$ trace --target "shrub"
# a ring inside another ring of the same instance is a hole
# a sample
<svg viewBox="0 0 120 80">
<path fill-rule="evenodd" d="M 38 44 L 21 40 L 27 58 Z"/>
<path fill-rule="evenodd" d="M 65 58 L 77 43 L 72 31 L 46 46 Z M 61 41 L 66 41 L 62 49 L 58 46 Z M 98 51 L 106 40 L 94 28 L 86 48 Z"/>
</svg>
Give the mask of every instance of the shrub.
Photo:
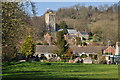
<svg viewBox="0 0 120 80">
<path fill-rule="evenodd" d="M 107 62 L 105 56 L 99 55 L 98 54 L 98 58 L 97 63 L 102 64 L 106 64 Z"/>
<path fill-rule="evenodd" d="M 85 54 L 82 54 L 81 57 L 84 58 L 89 57 Z"/>
<path fill-rule="evenodd" d="M 39 42 L 39 43 L 36 44 L 38 45 L 43 45 L 43 44 Z"/>
</svg>

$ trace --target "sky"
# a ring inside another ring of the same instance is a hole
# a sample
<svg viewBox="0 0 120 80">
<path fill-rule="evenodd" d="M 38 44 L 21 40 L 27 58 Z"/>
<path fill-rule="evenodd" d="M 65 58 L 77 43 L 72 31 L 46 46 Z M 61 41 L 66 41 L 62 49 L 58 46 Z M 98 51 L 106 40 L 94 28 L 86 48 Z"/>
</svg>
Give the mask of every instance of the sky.
<svg viewBox="0 0 120 80">
<path fill-rule="evenodd" d="M 55 10 L 55 11 L 59 9 L 60 8 L 66 7 L 70 7 L 74 5 L 78 4 L 86 6 L 86 7 L 90 5 L 95 6 L 103 5 L 107 4 L 108 5 L 112 5 L 118 2 L 35 2 L 37 12 L 37 16 L 40 16 L 44 14 L 47 10 L 47 8 L 50 8 L 51 10 Z"/>
</svg>

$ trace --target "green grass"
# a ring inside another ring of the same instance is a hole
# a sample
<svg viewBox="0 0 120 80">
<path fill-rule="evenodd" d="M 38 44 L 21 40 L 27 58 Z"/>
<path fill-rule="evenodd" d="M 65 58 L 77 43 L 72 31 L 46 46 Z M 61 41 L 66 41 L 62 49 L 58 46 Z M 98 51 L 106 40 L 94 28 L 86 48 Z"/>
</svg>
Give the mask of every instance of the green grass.
<svg viewBox="0 0 120 80">
<path fill-rule="evenodd" d="M 3 80 L 10 80 L 10 78 L 14 80 L 24 80 L 22 79 L 27 80 L 27 79 L 30 80 L 59 80 L 57 79 L 64 80 L 80 80 L 78 79 L 83 80 L 83 79 L 86 80 L 99 80 L 97 79 L 102 80 L 117 80 L 118 76 L 118 66 L 116 65 L 99 64 L 84 64 L 74 63 L 76 64 L 70 63 L 61 63 L 63 62 L 56 63 L 58 62 L 50 63 L 46 63 L 34 62 L 30 63 L 24 62 L 25 63 L 16 62 L 13 62 L 9 63 L 4 63 L 3 66 L 3 71 L 2 69 L 3 74 L 2 77 L 3 75 Z"/>
</svg>

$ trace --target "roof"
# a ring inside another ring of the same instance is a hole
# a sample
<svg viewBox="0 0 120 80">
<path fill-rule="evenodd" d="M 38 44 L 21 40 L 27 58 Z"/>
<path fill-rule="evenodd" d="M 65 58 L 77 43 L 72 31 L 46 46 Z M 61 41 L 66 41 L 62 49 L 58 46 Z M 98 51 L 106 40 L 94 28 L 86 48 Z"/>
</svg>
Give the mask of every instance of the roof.
<svg viewBox="0 0 120 80">
<path fill-rule="evenodd" d="M 70 46 L 70 47 L 74 52 L 79 53 L 85 52 L 86 53 L 99 53 L 106 49 L 108 47 L 106 46 L 84 46 L 80 47 L 76 46 Z M 54 45 L 36 45 L 36 52 L 47 52 L 51 53 L 58 48 Z"/>
<path fill-rule="evenodd" d="M 104 51 L 104 53 L 112 53 L 114 56 L 115 52 L 115 48 L 114 48 L 111 46 L 107 47 Z"/>
<path fill-rule="evenodd" d="M 59 29 L 56 31 L 63 31 L 63 29 Z"/>
<path fill-rule="evenodd" d="M 51 45 L 36 45 L 36 52 L 46 52 L 51 53 L 58 48 L 55 47 L 57 46 Z"/>
<path fill-rule="evenodd" d="M 84 35 L 88 34 L 85 32 L 79 32 L 80 34 Z"/>
<path fill-rule="evenodd" d="M 83 53 L 81 52 L 90 53 L 100 53 L 108 47 L 106 46 L 80 46 L 82 47 L 75 46 L 71 46 L 71 49 L 76 53 Z"/>
<path fill-rule="evenodd" d="M 69 34 L 76 34 L 77 32 L 77 30 L 71 29 L 67 29 Z"/>
</svg>

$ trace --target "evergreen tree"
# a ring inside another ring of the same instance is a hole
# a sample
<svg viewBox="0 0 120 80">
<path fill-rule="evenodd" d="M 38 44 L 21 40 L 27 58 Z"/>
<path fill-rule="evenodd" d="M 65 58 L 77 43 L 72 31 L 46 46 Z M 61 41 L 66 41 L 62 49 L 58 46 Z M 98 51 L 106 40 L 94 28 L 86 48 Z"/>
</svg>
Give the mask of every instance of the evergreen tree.
<svg viewBox="0 0 120 80">
<path fill-rule="evenodd" d="M 57 43 L 58 51 L 57 52 L 58 56 L 62 57 L 63 55 L 67 53 L 69 48 L 69 44 L 67 42 L 64 38 L 64 32 L 63 31 L 59 31 L 58 33 L 57 31 Z"/>
<path fill-rule="evenodd" d="M 24 41 L 21 47 L 21 53 L 22 55 L 27 57 L 28 58 L 32 56 L 34 54 L 35 50 L 35 46 L 33 40 L 32 42 L 32 37 L 30 35 L 28 36 L 27 37 Z"/>
</svg>

